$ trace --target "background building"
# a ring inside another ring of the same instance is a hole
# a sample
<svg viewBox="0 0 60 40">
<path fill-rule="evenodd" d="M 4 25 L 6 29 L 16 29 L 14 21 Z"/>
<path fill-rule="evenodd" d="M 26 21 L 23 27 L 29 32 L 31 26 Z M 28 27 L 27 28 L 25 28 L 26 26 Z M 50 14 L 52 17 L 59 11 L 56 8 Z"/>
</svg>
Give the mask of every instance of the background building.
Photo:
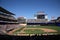
<svg viewBox="0 0 60 40">
<path fill-rule="evenodd" d="M 25 24 L 26 22 L 26 18 L 22 16 L 21 16 L 17 18 L 18 22 L 21 24 Z"/>
</svg>

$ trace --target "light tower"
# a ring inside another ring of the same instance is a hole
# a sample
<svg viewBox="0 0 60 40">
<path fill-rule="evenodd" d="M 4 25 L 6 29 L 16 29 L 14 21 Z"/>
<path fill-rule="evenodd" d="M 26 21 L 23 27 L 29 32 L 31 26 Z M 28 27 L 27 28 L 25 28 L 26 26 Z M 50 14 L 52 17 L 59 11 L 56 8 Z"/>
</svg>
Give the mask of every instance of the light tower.
<svg viewBox="0 0 60 40">
<path fill-rule="evenodd" d="M 55 18 L 55 16 L 51 16 L 51 20 L 54 20 Z"/>
</svg>

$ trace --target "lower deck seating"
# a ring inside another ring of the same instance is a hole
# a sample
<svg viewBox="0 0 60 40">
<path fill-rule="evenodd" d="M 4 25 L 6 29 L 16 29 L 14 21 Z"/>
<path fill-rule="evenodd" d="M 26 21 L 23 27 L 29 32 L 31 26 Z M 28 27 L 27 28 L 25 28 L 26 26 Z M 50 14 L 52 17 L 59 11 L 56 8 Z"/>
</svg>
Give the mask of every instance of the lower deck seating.
<svg viewBox="0 0 60 40">
<path fill-rule="evenodd" d="M 2 32 L 2 30 L 8 32 L 14 30 L 16 28 L 18 28 L 18 24 L 4 24 L 0 25 L 0 32 L 1 30 L 0 35 Z"/>
</svg>

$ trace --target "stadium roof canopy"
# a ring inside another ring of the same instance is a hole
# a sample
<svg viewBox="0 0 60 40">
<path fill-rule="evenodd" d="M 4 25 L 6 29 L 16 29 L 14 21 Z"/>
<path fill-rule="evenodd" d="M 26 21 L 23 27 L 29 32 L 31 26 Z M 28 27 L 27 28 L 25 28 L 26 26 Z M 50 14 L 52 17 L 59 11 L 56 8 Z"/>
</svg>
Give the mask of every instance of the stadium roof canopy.
<svg viewBox="0 0 60 40">
<path fill-rule="evenodd" d="M 39 11 L 35 14 L 34 15 L 34 16 L 41 15 L 48 15 L 44 13 L 46 12 L 42 11 Z"/>
<path fill-rule="evenodd" d="M 16 15 L 12 13 L 1 7 L 0 6 L 0 11 L 5 13 L 7 14 Z"/>
</svg>

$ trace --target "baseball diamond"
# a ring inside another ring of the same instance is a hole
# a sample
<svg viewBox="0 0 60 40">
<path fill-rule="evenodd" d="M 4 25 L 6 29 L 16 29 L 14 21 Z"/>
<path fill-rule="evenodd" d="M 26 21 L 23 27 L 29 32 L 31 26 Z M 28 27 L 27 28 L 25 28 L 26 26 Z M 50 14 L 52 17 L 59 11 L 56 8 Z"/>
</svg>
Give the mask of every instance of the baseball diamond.
<svg viewBox="0 0 60 40">
<path fill-rule="evenodd" d="M 25 35 L 26 36 L 30 34 L 30 35 L 33 34 L 56 34 L 54 35 L 59 34 L 60 34 L 60 27 L 56 26 L 23 26 L 25 27 L 17 28 L 17 30 L 14 30 L 8 33 L 10 35 L 17 35 L 24 36 Z"/>
</svg>

